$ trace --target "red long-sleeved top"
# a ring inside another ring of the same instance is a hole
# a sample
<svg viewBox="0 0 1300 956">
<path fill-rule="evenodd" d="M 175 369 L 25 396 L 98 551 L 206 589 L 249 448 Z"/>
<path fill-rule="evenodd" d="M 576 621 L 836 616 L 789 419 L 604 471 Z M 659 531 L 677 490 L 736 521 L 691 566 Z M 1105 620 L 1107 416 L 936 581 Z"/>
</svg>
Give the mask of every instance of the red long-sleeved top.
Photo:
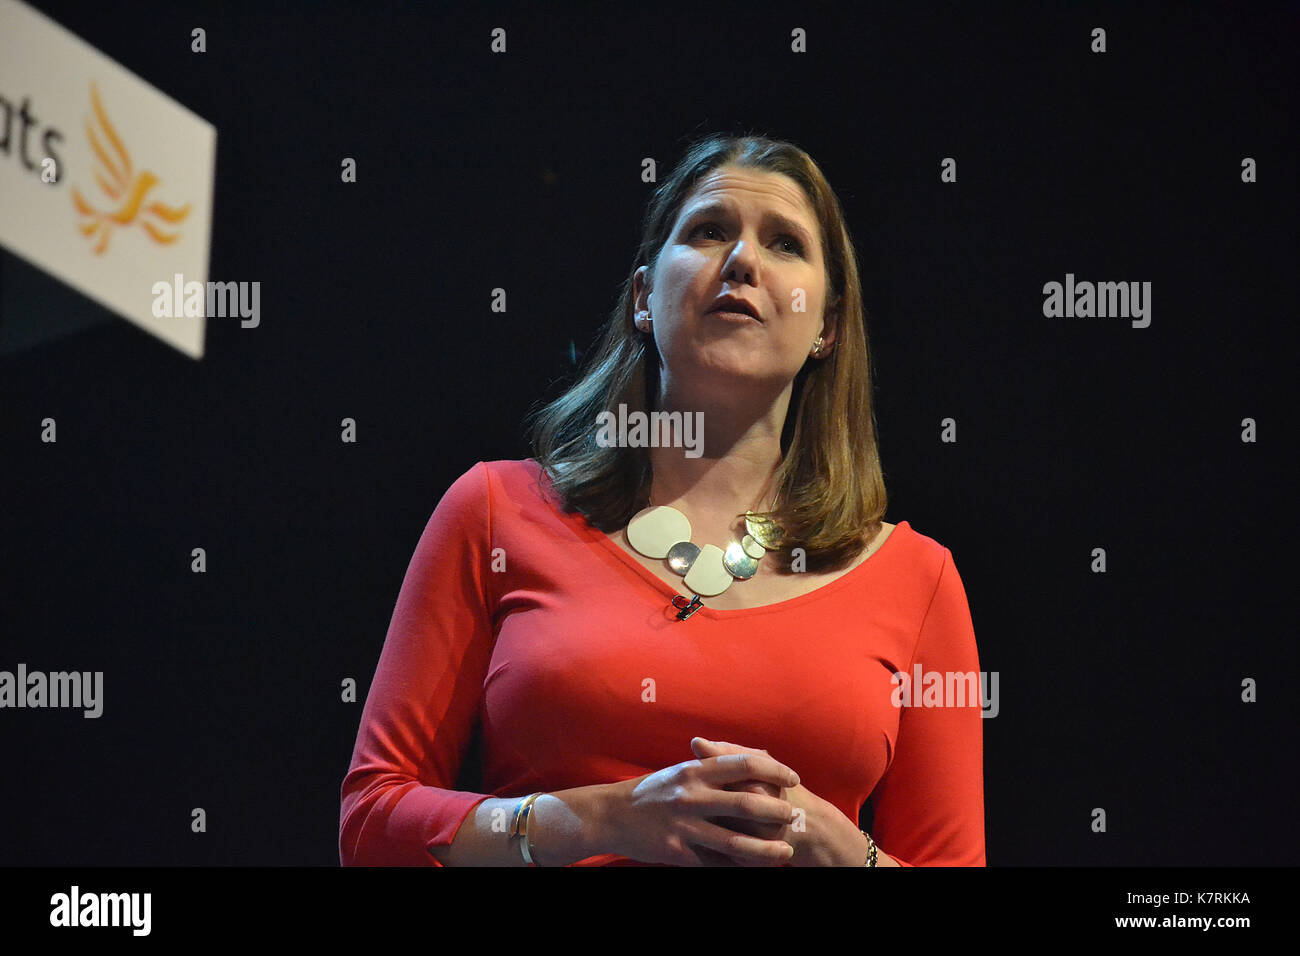
<svg viewBox="0 0 1300 956">
<path fill-rule="evenodd" d="M 872 837 L 902 865 L 985 865 L 981 711 L 978 692 L 962 706 L 922 706 L 922 687 L 912 684 L 912 706 L 897 706 L 895 673 L 973 674 L 978 688 L 979 660 L 965 591 L 949 550 L 901 521 L 875 554 L 842 576 L 807 594 L 764 607 L 724 611 L 706 606 L 682 622 L 668 604 L 675 592 L 577 513 L 563 513 L 536 460 L 480 461 L 453 483 L 433 512 L 410 561 L 364 709 L 349 770 L 342 783 L 339 849 L 343 865 L 439 865 L 429 848 L 451 843 L 460 825 L 481 800 L 628 780 L 692 758 L 693 735 L 764 750 L 799 773 L 803 785 L 855 821 L 865 800 L 873 809 Z M 482 729 L 484 793 L 451 790 L 476 726 Z M 603 853 L 573 865 L 628 865 L 636 861 Z"/>
</svg>

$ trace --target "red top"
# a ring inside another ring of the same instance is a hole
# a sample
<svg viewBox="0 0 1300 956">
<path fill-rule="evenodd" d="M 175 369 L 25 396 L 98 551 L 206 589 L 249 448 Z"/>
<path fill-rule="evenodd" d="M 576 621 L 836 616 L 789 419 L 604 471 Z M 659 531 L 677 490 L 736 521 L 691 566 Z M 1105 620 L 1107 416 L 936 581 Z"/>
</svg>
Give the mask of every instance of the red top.
<svg viewBox="0 0 1300 956">
<path fill-rule="evenodd" d="M 480 461 L 452 484 L 433 513 L 410 561 L 364 709 L 352 759 L 341 788 L 340 858 L 343 865 L 439 865 L 429 848 L 450 843 L 464 820 L 481 800 L 626 780 L 694 758 L 689 741 L 696 735 L 764 750 L 799 773 L 802 784 L 856 822 L 865 800 L 873 806 L 872 838 L 902 865 L 985 865 L 981 711 L 978 692 L 963 706 L 920 706 L 927 680 L 911 694 L 913 706 L 896 707 L 894 673 L 960 672 L 980 681 L 976 641 L 963 585 L 949 550 L 901 521 L 876 553 L 840 577 L 809 593 L 768 606 L 731 611 L 703 607 L 686 621 L 676 621 L 671 588 L 578 514 L 561 512 L 536 460 Z M 484 794 L 450 790 L 477 726 L 482 732 Z M 627 857 L 602 853 L 572 865 L 632 864 Z"/>
</svg>

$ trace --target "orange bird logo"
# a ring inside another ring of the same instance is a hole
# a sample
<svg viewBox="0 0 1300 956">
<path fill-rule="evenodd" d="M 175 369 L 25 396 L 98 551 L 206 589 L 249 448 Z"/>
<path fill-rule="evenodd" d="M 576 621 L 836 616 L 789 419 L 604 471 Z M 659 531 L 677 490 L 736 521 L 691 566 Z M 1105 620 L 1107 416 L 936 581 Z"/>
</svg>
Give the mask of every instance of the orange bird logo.
<svg viewBox="0 0 1300 956">
<path fill-rule="evenodd" d="M 104 254 L 115 227 L 128 227 L 137 222 L 154 242 L 165 245 L 175 242 L 181 236 L 179 231 L 165 231 L 159 224 L 177 225 L 186 218 L 190 210 L 190 204 L 177 208 L 155 200 L 146 204 L 147 195 L 161 182 L 158 177 L 145 169 L 136 174 L 129 154 L 108 118 L 95 86 L 92 82 L 91 99 L 99 134 L 88 119 L 85 125 L 87 138 L 98 162 L 93 174 L 111 211 L 101 211 L 90 204 L 74 186 L 72 193 L 73 202 L 83 220 L 78 227 L 83 235 L 95 241 L 93 252 L 98 255 Z M 111 146 L 111 152 L 105 148 L 104 140 Z"/>
</svg>

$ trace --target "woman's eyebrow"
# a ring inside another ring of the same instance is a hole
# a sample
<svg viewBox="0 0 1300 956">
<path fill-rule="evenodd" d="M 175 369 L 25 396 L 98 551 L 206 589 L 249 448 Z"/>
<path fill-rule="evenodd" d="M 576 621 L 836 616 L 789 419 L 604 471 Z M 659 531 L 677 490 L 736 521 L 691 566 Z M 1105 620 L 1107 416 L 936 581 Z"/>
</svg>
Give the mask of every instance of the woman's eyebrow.
<svg viewBox="0 0 1300 956">
<path fill-rule="evenodd" d="M 780 213 L 769 210 L 764 213 L 765 221 L 773 223 L 797 235 L 806 243 L 811 243 L 811 237 L 807 229 L 800 223 Z M 733 211 L 729 204 L 718 202 L 711 202 L 690 209 L 683 221 L 689 222 L 701 216 L 733 216 Z"/>
</svg>

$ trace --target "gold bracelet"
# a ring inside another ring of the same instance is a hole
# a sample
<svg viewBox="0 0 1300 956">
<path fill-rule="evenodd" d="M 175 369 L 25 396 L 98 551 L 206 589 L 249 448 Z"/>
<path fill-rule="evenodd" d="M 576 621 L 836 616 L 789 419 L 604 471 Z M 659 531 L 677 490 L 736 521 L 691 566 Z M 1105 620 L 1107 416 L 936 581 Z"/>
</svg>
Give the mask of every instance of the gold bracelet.
<svg viewBox="0 0 1300 956">
<path fill-rule="evenodd" d="M 877 846 L 871 836 L 864 830 L 859 829 L 866 838 L 868 842 L 868 851 L 866 861 L 863 866 L 873 867 L 877 867 L 878 851 Z"/>
<path fill-rule="evenodd" d="M 533 858 L 529 828 L 531 820 L 533 804 L 544 792 L 536 792 L 523 799 L 516 808 L 509 834 L 510 839 L 518 837 L 520 841 L 521 854 L 526 864 L 530 866 L 538 866 Z"/>
</svg>

